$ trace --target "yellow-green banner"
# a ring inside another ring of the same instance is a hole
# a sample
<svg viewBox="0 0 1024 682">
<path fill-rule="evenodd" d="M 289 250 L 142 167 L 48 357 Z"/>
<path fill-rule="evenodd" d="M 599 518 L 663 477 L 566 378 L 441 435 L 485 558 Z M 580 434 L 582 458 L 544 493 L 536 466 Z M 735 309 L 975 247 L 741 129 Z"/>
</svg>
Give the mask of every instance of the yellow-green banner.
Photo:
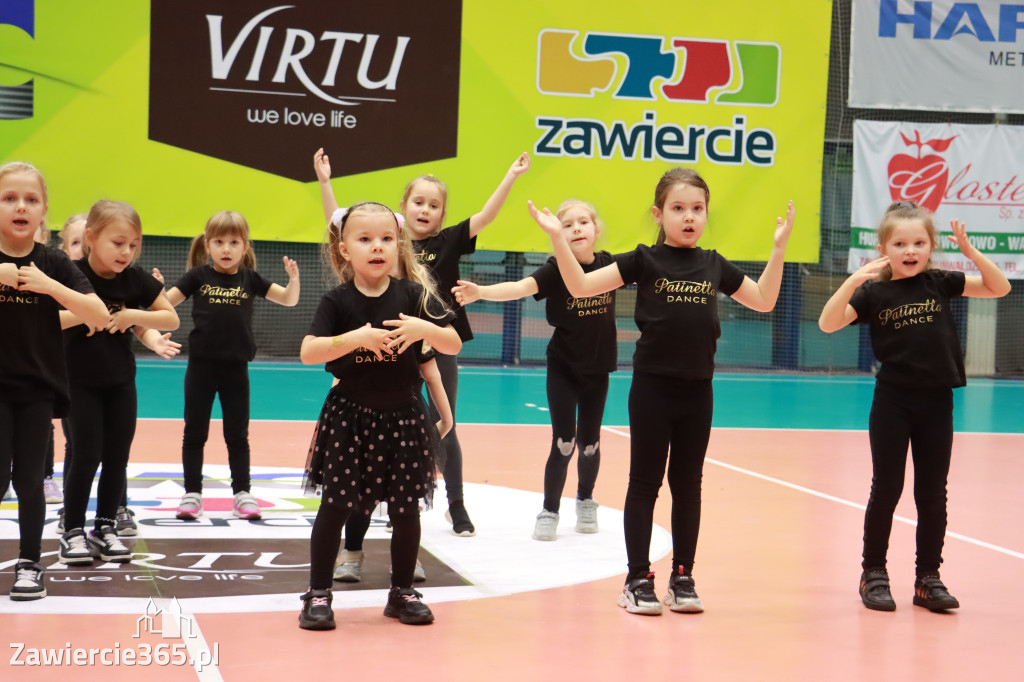
<svg viewBox="0 0 1024 682">
<path fill-rule="evenodd" d="M 696 167 L 711 187 L 709 227 L 701 243 L 735 260 L 765 260 L 776 218 L 791 198 L 797 202 L 797 224 L 787 255 L 793 261 L 817 261 L 821 162 L 824 126 L 831 3 L 826 0 L 774 2 L 770 12 L 745 0 L 722 0 L 692 8 L 658 0 L 629 4 L 604 0 L 548 2 L 363 2 L 195 0 L 109 0 L 96 4 L 69 0 L 3 0 L 0 4 L 0 152 L 4 160 L 26 160 L 41 168 L 49 185 L 51 226 L 105 197 L 130 202 L 141 212 L 145 234 L 193 236 L 216 210 L 235 209 L 247 216 L 256 239 L 321 241 L 324 222 L 311 158 L 320 145 L 330 154 L 335 195 L 342 205 L 369 198 L 397 207 L 407 181 L 429 172 L 449 185 L 448 223 L 478 212 L 520 152 L 530 152 L 533 167 L 517 181 L 499 218 L 480 235 L 478 249 L 548 251 L 547 238 L 527 217 L 526 198 L 553 208 L 570 196 L 595 203 L 607 227 L 598 246 L 615 252 L 653 241 L 655 230 L 649 211 L 657 178 L 670 166 Z"/>
</svg>

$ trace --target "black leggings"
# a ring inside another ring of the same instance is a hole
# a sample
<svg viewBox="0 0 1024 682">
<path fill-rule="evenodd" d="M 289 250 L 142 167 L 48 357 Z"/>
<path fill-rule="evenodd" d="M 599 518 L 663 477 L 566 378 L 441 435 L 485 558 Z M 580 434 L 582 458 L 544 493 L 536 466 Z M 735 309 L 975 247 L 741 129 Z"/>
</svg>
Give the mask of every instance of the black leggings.
<svg viewBox="0 0 1024 682">
<path fill-rule="evenodd" d="M 45 501 L 43 489 L 43 478 L 46 445 L 53 412 L 52 401 L 36 401 L 28 403 L 0 402 L 0 491 L 5 492 L 12 481 L 18 500 L 18 518 L 20 539 L 19 558 L 36 562 L 40 561 L 41 539 L 45 513 Z"/>
<path fill-rule="evenodd" d="M 578 480 L 577 499 L 588 499 L 592 497 L 600 463 L 599 438 L 609 381 L 608 373 L 579 375 L 560 363 L 549 360 L 546 381 L 549 412 L 552 425 L 552 444 L 545 468 L 543 509 L 558 513 L 569 464 L 574 447 L 578 445 L 579 453 L 577 460 Z"/>
<path fill-rule="evenodd" d="M 947 483 L 953 438 L 953 397 L 951 389 L 919 390 L 901 388 L 877 382 L 869 420 L 869 433 L 873 470 L 871 490 L 865 516 L 864 531 L 863 568 L 885 567 L 894 512 L 903 490 L 908 446 L 911 450 L 914 466 L 914 496 L 918 518 L 916 536 L 917 551 L 915 572 L 919 575 L 939 570 L 947 520 Z"/>
<path fill-rule="evenodd" d="M 329 589 L 332 584 L 332 574 L 339 548 L 341 531 L 350 515 L 370 517 L 358 510 L 354 511 L 321 502 L 311 533 L 310 550 L 311 564 L 309 585 L 311 589 Z M 389 514 L 394 530 L 390 544 L 392 569 L 391 582 L 392 587 L 408 588 L 412 586 L 421 533 L 419 511 L 417 507 L 413 512 L 401 514 L 395 513 Z"/>
<path fill-rule="evenodd" d="M 449 503 L 464 500 L 463 483 L 463 455 L 456 431 L 456 408 L 458 388 L 458 367 L 457 356 L 437 353 L 435 359 L 450 406 L 453 419 L 453 427 L 441 442 L 444 452 L 444 464 L 442 473 L 444 478 L 447 499 Z M 429 402 L 433 417 L 436 423 L 439 416 L 431 398 Z"/>
<path fill-rule="evenodd" d="M 631 445 L 629 479 L 624 510 L 624 529 L 630 578 L 645 575 L 650 569 L 649 553 L 655 504 L 668 461 L 668 482 L 672 498 L 671 519 L 673 543 L 673 566 L 681 566 L 692 572 L 700 523 L 702 470 L 710 434 L 713 409 L 712 380 L 688 380 L 634 373 L 629 397 L 629 410 Z"/>
<path fill-rule="evenodd" d="M 71 411 L 69 418 L 74 455 L 70 468 L 65 474 L 65 528 L 69 530 L 84 527 L 91 487 L 98 468 L 102 465 L 98 484 L 95 526 L 116 525 L 116 514 L 125 492 L 125 475 L 137 421 L 137 399 L 135 382 L 132 380 L 123 384 L 109 387 L 90 387 L 71 384 Z"/>
<path fill-rule="evenodd" d="M 185 492 L 201 493 L 204 447 L 209 435 L 209 427 L 214 398 L 219 394 L 223 417 L 223 433 L 226 444 L 233 492 L 250 491 L 250 449 L 248 435 L 250 408 L 250 394 L 248 363 L 243 361 L 206 360 L 189 357 L 185 376 L 184 429 L 182 452 Z"/>
</svg>

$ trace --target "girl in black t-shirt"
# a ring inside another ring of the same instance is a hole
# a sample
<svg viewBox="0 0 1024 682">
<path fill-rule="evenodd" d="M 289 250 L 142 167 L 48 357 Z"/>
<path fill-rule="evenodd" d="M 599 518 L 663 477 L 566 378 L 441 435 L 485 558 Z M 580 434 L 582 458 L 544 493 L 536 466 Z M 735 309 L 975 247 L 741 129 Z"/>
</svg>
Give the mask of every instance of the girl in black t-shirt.
<svg viewBox="0 0 1024 682">
<path fill-rule="evenodd" d="M 189 335 L 189 353 L 184 385 L 184 429 L 182 451 L 185 492 L 179 504 L 177 519 L 194 520 L 203 514 L 202 469 L 213 401 L 219 394 L 233 491 L 233 516 L 244 519 L 260 519 L 261 514 L 257 500 L 250 492 L 250 449 L 248 437 L 250 398 L 248 363 L 255 357 L 256 347 L 252 329 L 253 301 L 258 296 L 283 306 L 293 307 L 298 303 L 300 292 L 299 270 L 296 262 L 286 256 L 282 258 L 289 280 L 286 288 L 271 282 L 257 272 L 255 256 L 250 244 L 249 227 L 244 217 L 235 211 L 219 211 L 208 220 L 204 232 L 193 239 L 188 260 L 189 269 L 166 294 L 174 306 L 193 296 L 192 318 L 195 325 Z"/>
<path fill-rule="evenodd" d="M 47 188 L 40 171 L 27 163 L 13 162 L 0 166 L 0 491 L 6 491 L 12 479 L 18 499 L 20 547 L 11 600 L 32 600 L 47 596 L 40 561 L 41 537 L 45 514 L 43 485 L 46 442 L 53 416 L 64 416 L 68 401 L 68 386 L 59 315 L 60 307 L 70 310 L 93 326 L 102 327 L 110 320 L 107 310 L 86 279 L 63 253 L 35 243 L 34 237 L 47 212 Z"/>
<path fill-rule="evenodd" d="M 912 202 L 902 201 L 890 205 L 878 229 L 878 248 L 883 256 L 862 266 L 844 282 L 826 304 L 819 319 L 819 328 L 828 333 L 862 321 L 869 324 L 874 353 L 880 362 L 869 422 L 873 475 L 864 524 L 862 572 L 859 590 L 864 605 L 872 610 L 893 611 L 897 606 L 891 595 L 886 558 L 893 517 L 904 483 L 908 445 L 914 461 L 914 496 L 918 514 L 916 572 L 913 603 L 938 612 L 960 606 L 938 577 L 947 519 L 947 482 L 953 439 L 953 389 L 966 384 L 963 355 L 949 301 L 960 296 L 987 298 L 1003 297 L 1010 291 L 1009 281 L 999 268 L 968 241 L 964 224 L 953 219 L 951 240 L 978 269 L 979 277 L 933 268 L 930 258 L 937 241 L 932 215 Z"/>
<path fill-rule="evenodd" d="M 405 230 L 412 242 L 417 259 L 426 266 L 433 277 L 442 300 L 456 312 L 454 326 L 463 342 L 471 340 L 473 335 L 464 309 L 454 305 L 451 292 L 459 277 L 459 258 L 475 252 L 477 235 L 495 219 L 517 178 L 529 169 L 531 158 L 524 152 L 513 163 L 494 192 L 479 212 L 453 226 L 442 229 L 447 209 L 447 186 L 433 175 L 424 175 L 414 178 L 406 186 L 400 206 L 405 222 Z M 464 503 L 462 453 L 456 429 L 452 429 L 443 441 L 445 452 L 443 475 L 449 507 L 447 517 L 453 525 L 452 531 L 456 536 L 470 537 L 475 535 L 475 529 Z M 320 148 L 314 155 L 314 167 L 320 183 L 325 216 L 329 222 L 338 206 L 330 182 L 330 160 Z M 458 364 L 455 356 L 438 352 L 436 359 L 453 415 L 456 410 L 458 386 Z"/>
<path fill-rule="evenodd" d="M 75 262 L 110 311 L 110 322 L 102 326 L 89 325 L 69 310 L 61 313 L 71 390 L 70 434 L 75 455 L 66 473 L 66 501 L 64 511 L 65 531 L 60 539 L 59 562 L 69 565 L 92 565 L 94 550 L 103 561 L 122 563 L 130 561 L 131 551 L 117 538 L 117 513 L 125 492 L 125 475 L 137 418 L 137 399 L 135 381 L 135 360 L 127 332 L 134 327 L 145 328 L 145 334 L 167 342 L 159 330 L 176 330 L 180 321 L 158 281 L 135 264 L 141 245 L 142 235 L 140 218 L 134 208 L 121 202 L 99 201 L 92 208 L 87 218 L 84 239 L 84 258 Z M 84 525 L 92 482 L 101 464 L 94 527 L 86 536 Z"/>
<path fill-rule="evenodd" d="M 547 390 L 552 439 L 545 470 L 543 507 L 536 520 L 532 538 L 551 542 L 556 539 L 560 502 L 572 453 L 578 447 L 578 486 L 576 500 L 576 532 L 598 533 L 597 508 L 593 493 L 600 462 L 599 439 L 610 374 L 616 369 L 617 357 L 614 291 L 588 298 L 574 298 L 566 289 L 554 257 L 521 281 L 484 286 L 461 280 L 453 290 L 457 302 L 463 305 L 479 300 L 508 301 L 531 295 L 537 300 L 546 299 L 546 319 L 555 329 L 547 348 Z M 613 256 L 605 251 L 594 252 L 594 242 L 600 235 L 601 225 L 594 207 L 589 203 L 573 199 L 563 202 L 556 214 L 572 254 L 586 273 L 611 264 Z"/>
<path fill-rule="evenodd" d="M 709 189 L 703 179 L 691 169 L 675 168 L 665 173 L 657 184 L 652 214 L 660 226 L 657 244 L 615 256 L 612 264 L 586 274 L 573 256 L 559 221 L 546 209 L 541 213 L 530 203 L 531 214 L 552 239 L 558 266 L 569 292 L 578 297 L 594 296 L 636 281 L 637 285 L 635 320 L 641 333 L 633 360 L 633 378 L 629 399 L 631 449 L 629 481 L 624 509 L 624 525 L 629 571 L 618 604 L 631 613 L 661 614 L 649 557 L 655 503 L 668 461 L 668 482 L 672 497 L 673 570 L 664 602 L 676 612 L 702 612 L 692 576 L 701 508 L 701 477 L 712 422 L 712 381 L 716 343 L 720 332 L 716 295 L 720 291 L 747 307 L 764 313 L 773 309 L 780 289 L 786 244 L 793 224 L 794 208 L 790 201 L 785 220 L 777 219 L 772 252 L 759 281 L 753 281 L 717 252 L 696 246 L 708 221 Z"/>
<path fill-rule="evenodd" d="M 424 340 L 440 353 L 456 354 L 462 343 L 451 323 L 455 316 L 438 299 L 428 272 L 415 259 L 409 240 L 401 238 L 397 216 L 382 204 L 368 203 L 355 205 L 330 225 L 324 251 L 341 284 L 324 295 L 301 347 L 302 363 L 321 364 L 338 380 L 326 398 L 308 454 L 304 484 L 307 491 L 322 490 L 323 496 L 312 531 L 310 583 L 298 621 L 303 629 L 334 629 L 331 589 L 332 572 L 346 518 L 353 513 L 369 514 L 379 502 L 386 501 L 394 531 L 391 543 L 392 577 L 385 615 L 409 624 L 432 623 L 433 615 L 412 586 L 420 535 L 419 501 L 431 501 L 437 437 L 419 393 L 419 358 Z M 390 274 L 399 262 L 408 279 L 394 279 Z"/>
</svg>

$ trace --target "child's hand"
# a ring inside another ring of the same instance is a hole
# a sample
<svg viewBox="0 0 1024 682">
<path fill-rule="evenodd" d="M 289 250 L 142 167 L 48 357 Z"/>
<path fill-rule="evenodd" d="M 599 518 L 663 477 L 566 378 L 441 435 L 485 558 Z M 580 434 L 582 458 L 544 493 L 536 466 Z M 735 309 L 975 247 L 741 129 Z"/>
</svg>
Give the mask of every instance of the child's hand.
<svg viewBox="0 0 1024 682">
<path fill-rule="evenodd" d="M 480 299 L 479 286 L 471 281 L 457 280 L 458 286 L 451 288 L 457 302 L 463 306 L 476 301 Z"/>
<path fill-rule="evenodd" d="M 318 181 L 321 183 L 329 183 L 331 175 L 331 170 L 328 156 L 324 152 L 323 148 L 319 148 L 314 155 L 314 167 Z"/>
<path fill-rule="evenodd" d="M 848 281 L 852 282 L 855 286 L 859 286 L 869 280 L 877 278 L 883 269 L 890 264 L 890 260 L 888 256 L 884 256 L 866 264 L 849 276 Z"/>
<path fill-rule="evenodd" d="M 453 427 L 453 423 L 451 421 L 447 421 L 443 419 L 437 420 L 436 426 L 440 439 L 444 439 L 446 435 L 450 432 Z"/>
<path fill-rule="evenodd" d="M 389 333 L 390 340 L 389 348 L 397 347 L 397 351 L 400 355 L 411 344 L 423 339 L 433 325 L 429 322 L 416 317 L 411 317 L 401 312 L 398 320 L 387 320 L 382 323 L 388 327 L 395 327 Z"/>
<path fill-rule="evenodd" d="M 17 272 L 18 276 L 16 285 L 19 290 L 29 291 L 36 293 L 50 295 L 54 289 L 55 281 L 48 276 L 36 266 L 34 262 L 29 263 L 31 264 L 19 268 Z"/>
<path fill-rule="evenodd" d="M 5 285 L 12 288 L 17 289 L 19 285 L 19 275 L 18 268 L 12 263 L 4 263 L 0 265 L 0 284 Z"/>
<path fill-rule="evenodd" d="M 378 360 L 383 358 L 384 354 L 391 355 L 393 352 L 390 347 L 390 330 L 374 328 L 368 321 L 364 326 L 350 333 L 357 335 L 357 339 L 359 346 L 369 351 L 374 353 Z"/>
<path fill-rule="evenodd" d="M 510 167 L 509 172 L 512 176 L 517 177 L 528 171 L 530 166 L 531 160 L 527 152 L 523 152 Z"/>
<path fill-rule="evenodd" d="M 131 309 L 125 309 L 123 308 L 112 313 L 110 321 L 106 328 L 110 334 L 121 333 L 129 330 L 135 323 L 133 319 L 133 313 Z"/>
<path fill-rule="evenodd" d="M 954 219 L 949 222 L 953 231 L 953 235 L 947 237 L 951 242 L 955 244 L 964 255 L 973 260 L 972 254 L 972 250 L 976 251 L 976 248 L 970 242 L 967 236 L 966 229 L 966 225 L 961 221 Z"/>
<path fill-rule="evenodd" d="M 551 213 L 549 209 L 545 207 L 542 211 L 538 210 L 532 201 L 528 200 L 529 211 L 531 216 L 550 237 L 563 237 L 561 224 L 558 218 Z"/>
<path fill-rule="evenodd" d="M 158 281 L 161 285 L 165 285 L 165 280 L 162 274 L 158 268 L 154 267 L 151 273 L 152 277 Z"/>
<path fill-rule="evenodd" d="M 794 202 L 791 199 L 788 204 L 785 222 L 781 217 L 777 218 L 777 226 L 774 235 L 774 246 L 784 248 L 786 245 L 793 227 L 795 214 Z"/>
<path fill-rule="evenodd" d="M 181 344 L 170 340 L 171 333 L 167 332 L 154 341 L 151 349 L 157 355 L 166 359 L 171 359 L 180 353 Z"/>
<path fill-rule="evenodd" d="M 283 263 L 290 280 L 295 280 L 299 279 L 299 269 L 296 261 L 284 255 L 283 259 Z"/>
</svg>

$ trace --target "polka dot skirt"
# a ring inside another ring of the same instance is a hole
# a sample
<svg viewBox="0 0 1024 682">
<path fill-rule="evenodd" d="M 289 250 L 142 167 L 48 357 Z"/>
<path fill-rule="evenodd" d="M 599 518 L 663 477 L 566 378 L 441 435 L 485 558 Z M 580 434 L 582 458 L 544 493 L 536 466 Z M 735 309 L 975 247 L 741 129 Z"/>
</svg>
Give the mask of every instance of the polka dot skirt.
<svg viewBox="0 0 1024 682">
<path fill-rule="evenodd" d="M 309 450 L 303 483 L 307 492 L 322 492 L 322 503 L 370 513 L 381 502 L 387 502 L 390 509 L 400 513 L 416 510 L 420 499 L 424 499 L 429 509 L 435 484 L 435 453 L 440 447 L 436 427 L 425 417 L 427 413 L 421 399 L 397 409 L 381 410 L 364 407 L 345 398 L 336 390 L 332 390 L 325 401 Z"/>
</svg>

